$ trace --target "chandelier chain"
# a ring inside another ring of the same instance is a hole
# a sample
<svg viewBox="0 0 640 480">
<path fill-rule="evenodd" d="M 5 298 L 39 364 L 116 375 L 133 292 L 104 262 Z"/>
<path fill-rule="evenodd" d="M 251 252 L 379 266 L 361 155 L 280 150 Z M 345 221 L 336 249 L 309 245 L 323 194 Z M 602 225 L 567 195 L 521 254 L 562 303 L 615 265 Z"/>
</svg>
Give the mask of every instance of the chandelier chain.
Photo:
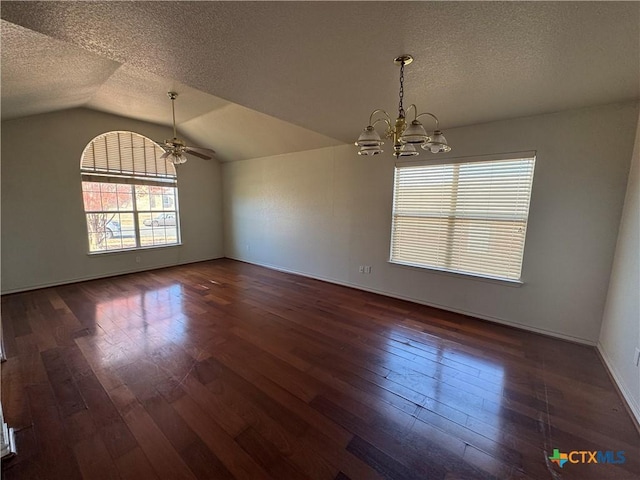
<svg viewBox="0 0 640 480">
<path fill-rule="evenodd" d="M 404 118 L 405 114 L 403 106 L 404 88 L 404 65 L 405 65 L 404 61 L 402 61 L 400 67 L 400 79 L 399 102 L 399 117 Z"/>
</svg>

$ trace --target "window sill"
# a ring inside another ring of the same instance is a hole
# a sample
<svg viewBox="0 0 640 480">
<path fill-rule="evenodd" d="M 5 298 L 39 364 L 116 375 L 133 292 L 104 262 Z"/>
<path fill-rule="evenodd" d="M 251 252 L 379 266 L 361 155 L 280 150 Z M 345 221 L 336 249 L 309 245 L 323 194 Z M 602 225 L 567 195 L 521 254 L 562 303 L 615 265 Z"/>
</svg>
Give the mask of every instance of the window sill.
<svg viewBox="0 0 640 480">
<path fill-rule="evenodd" d="M 120 254 L 132 252 L 136 252 L 164 248 L 177 247 L 182 246 L 182 243 L 174 243 L 176 244 L 159 245 L 155 245 L 149 246 L 120 249 L 109 250 L 92 252 L 87 252 L 87 256 L 98 256 L 108 254 Z"/>
<path fill-rule="evenodd" d="M 484 282 L 498 284 L 511 287 L 515 287 L 519 288 L 525 284 L 520 280 L 516 280 L 497 277 L 486 276 L 478 274 L 454 271 L 419 265 L 388 260 L 389 264 L 396 266 L 415 270 L 416 269 L 423 270 L 432 273 L 456 277 L 463 277 L 467 279 Z"/>
</svg>

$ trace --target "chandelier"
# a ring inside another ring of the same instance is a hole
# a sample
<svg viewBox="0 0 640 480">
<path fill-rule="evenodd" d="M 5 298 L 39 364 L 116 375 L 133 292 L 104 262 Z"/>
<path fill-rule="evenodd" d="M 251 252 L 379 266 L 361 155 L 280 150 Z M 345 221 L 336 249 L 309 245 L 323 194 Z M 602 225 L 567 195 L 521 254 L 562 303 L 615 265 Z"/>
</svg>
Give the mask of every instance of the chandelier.
<svg viewBox="0 0 640 480">
<path fill-rule="evenodd" d="M 416 105 L 412 104 L 405 110 L 403 106 L 404 88 L 404 67 L 412 62 L 414 58 L 410 55 L 402 55 L 394 59 L 394 63 L 400 66 L 400 82 L 398 116 L 393 124 L 388 113 L 380 108 L 375 110 L 370 114 L 369 123 L 354 144 L 360 148 L 358 155 L 377 155 L 383 152 L 380 146 L 384 143 L 374 127 L 381 122 L 386 123 L 385 137 L 393 140 L 394 157 L 414 156 L 420 154 L 415 146 L 420 146 L 424 149 L 434 153 L 450 152 L 451 148 L 439 128 L 439 120 L 434 114 L 427 112 L 418 114 Z M 423 125 L 418 119 L 424 116 L 428 116 L 435 120 L 435 129 L 432 134 L 428 134 Z M 413 108 L 414 120 L 407 124 L 406 115 Z"/>
</svg>

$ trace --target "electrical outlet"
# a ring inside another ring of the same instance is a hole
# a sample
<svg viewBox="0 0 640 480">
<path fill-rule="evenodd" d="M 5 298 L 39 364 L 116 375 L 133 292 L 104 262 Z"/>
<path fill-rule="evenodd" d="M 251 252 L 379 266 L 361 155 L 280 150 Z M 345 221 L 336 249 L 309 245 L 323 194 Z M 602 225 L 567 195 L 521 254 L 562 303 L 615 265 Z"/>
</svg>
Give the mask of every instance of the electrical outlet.
<svg viewBox="0 0 640 480">
<path fill-rule="evenodd" d="M 365 273 L 365 267 L 362 265 L 360 265 L 359 268 L 359 273 Z"/>
<path fill-rule="evenodd" d="M 140 256 L 136 256 L 135 258 L 135 262 L 138 263 L 142 262 L 141 261 L 141 257 Z"/>
<path fill-rule="evenodd" d="M 364 267 L 364 271 L 366 274 L 370 274 L 371 272 L 371 266 L 366 266 Z"/>
<path fill-rule="evenodd" d="M 640 348 L 636 347 L 635 349 L 634 362 L 635 366 L 640 366 Z"/>
</svg>

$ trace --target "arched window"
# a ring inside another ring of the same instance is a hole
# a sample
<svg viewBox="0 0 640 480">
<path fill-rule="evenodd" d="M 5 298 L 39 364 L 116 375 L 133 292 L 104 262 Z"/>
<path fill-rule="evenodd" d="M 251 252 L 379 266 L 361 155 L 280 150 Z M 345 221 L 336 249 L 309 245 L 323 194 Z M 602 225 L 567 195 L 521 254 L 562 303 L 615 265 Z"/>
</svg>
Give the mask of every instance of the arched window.
<svg viewBox="0 0 640 480">
<path fill-rule="evenodd" d="M 89 143 L 82 154 L 81 168 L 83 199 L 87 225 L 89 252 L 113 251 L 179 244 L 180 238 L 176 171 L 174 165 L 160 157 L 165 151 L 150 139 L 136 133 L 123 131 L 113 131 L 98 136 Z"/>
</svg>

